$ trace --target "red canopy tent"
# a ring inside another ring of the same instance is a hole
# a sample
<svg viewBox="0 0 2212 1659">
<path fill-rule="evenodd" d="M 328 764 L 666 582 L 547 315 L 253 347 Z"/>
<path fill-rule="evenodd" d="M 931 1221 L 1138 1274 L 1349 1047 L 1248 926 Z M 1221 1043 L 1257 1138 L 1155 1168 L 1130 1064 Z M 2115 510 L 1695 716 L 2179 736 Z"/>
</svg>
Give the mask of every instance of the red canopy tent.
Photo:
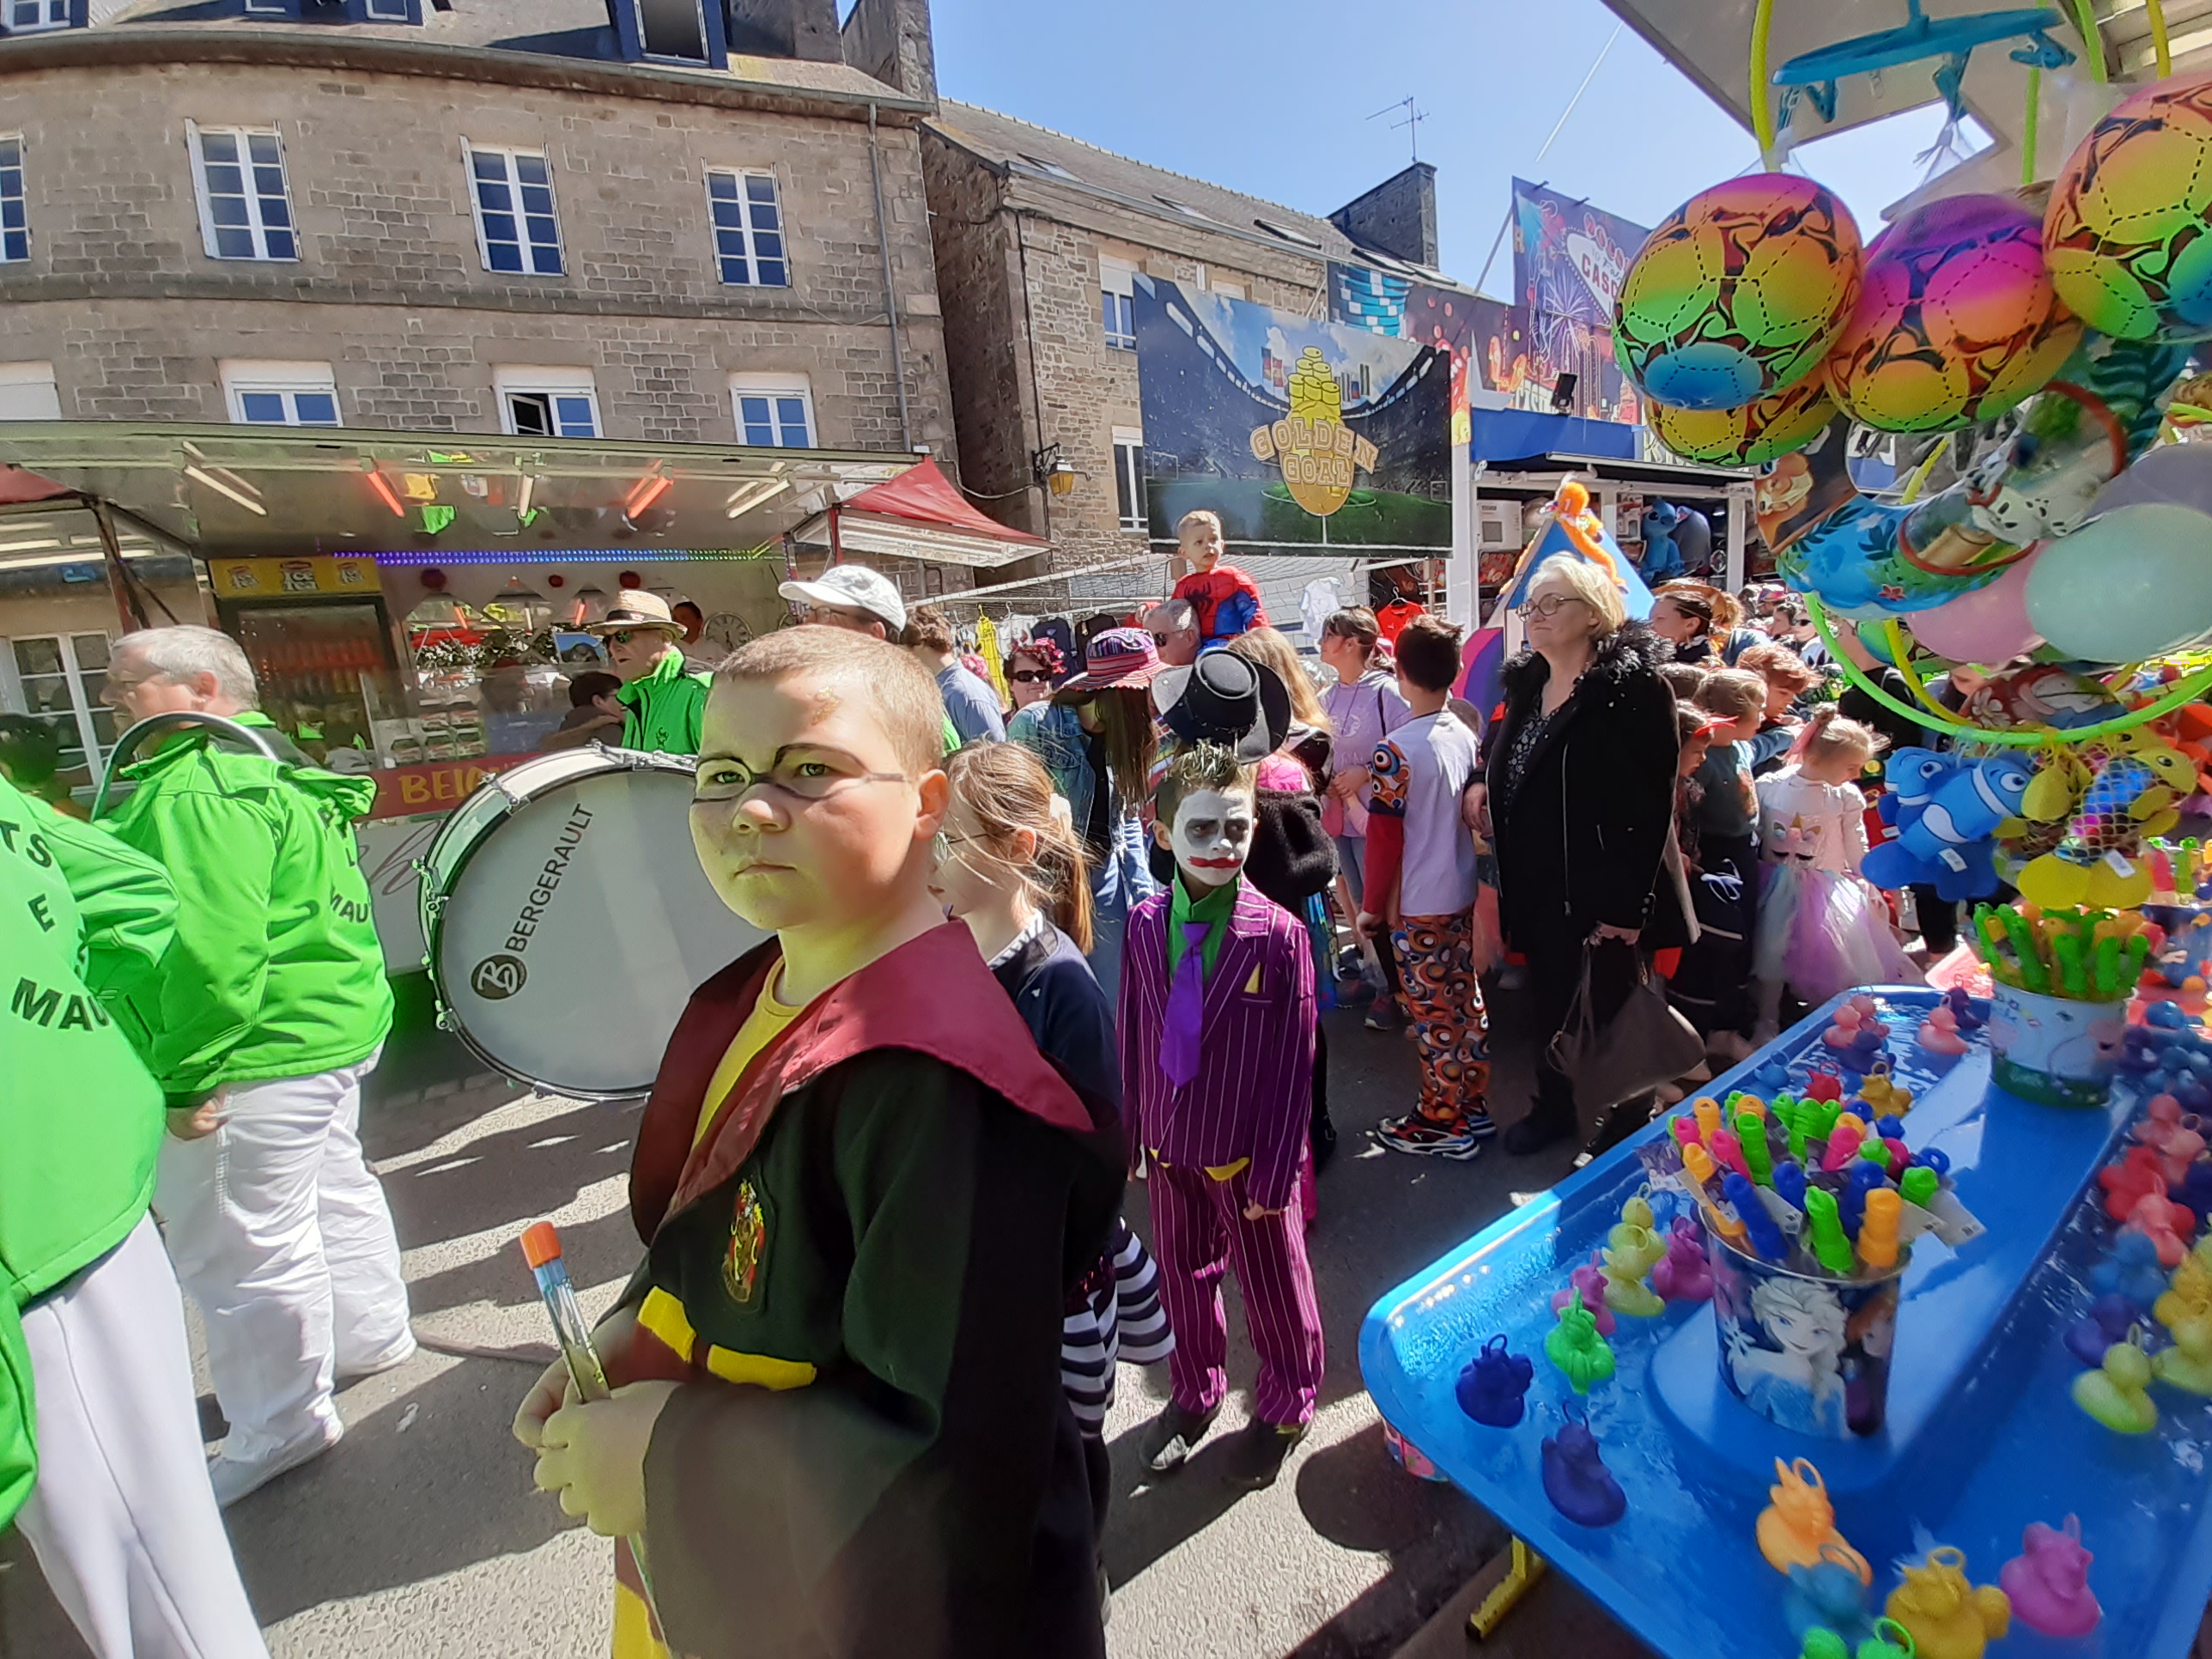
<svg viewBox="0 0 2212 1659">
<path fill-rule="evenodd" d="M 1048 541 L 995 522 L 969 502 L 932 459 L 924 459 L 895 479 L 871 487 L 800 524 L 792 534 L 800 545 L 827 546 L 840 561 L 853 553 L 922 559 L 984 568 L 1005 564 L 1048 549 Z"/>
<path fill-rule="evenodd" d="M 102 546 L 104 568 L 125 633 L 150 626 L 147 612 L 123 559 L 112 523 L 109 505 L 105 498 L 54 482 L 21 466 L 0 464 L 0 514 L 10 508 L 33 509 L 49 502 L 70 501 L 86 509 L 93 517 Z"/>
</svg>

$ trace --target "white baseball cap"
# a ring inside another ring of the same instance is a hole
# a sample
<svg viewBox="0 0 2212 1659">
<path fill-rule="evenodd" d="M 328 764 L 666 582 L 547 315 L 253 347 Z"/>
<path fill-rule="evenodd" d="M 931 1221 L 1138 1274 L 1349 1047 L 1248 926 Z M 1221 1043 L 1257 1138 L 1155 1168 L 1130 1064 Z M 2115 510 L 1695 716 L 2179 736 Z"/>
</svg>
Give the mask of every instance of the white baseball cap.
<svg viewBox="0 0 2212 1659">
<path fill-rule="evenodd" d="M 812 580 L 787 580 L 778 586 L 781 598 L 810 605 L 865 611 L 883 620 L 895 635 L 906 625 L 906 609 L 895 584 L 882 574 L 860 564 L 834 564 Z"/>
</svg>

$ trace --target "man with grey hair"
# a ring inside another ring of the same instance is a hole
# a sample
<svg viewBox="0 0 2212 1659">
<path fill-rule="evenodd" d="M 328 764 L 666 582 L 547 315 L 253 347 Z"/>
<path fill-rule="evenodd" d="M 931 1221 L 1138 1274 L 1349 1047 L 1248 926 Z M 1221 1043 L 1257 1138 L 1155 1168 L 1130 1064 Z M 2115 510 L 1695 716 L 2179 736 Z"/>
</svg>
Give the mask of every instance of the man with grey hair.
<svg viewBox="0 0 2212 1659">
<path fill-rule="evenodd" d="M 392 1000 L 350 826 L 373 803 L 375 786 L 290 758 L 273 762 L 183 731 L 121 770 L 136 787 L 103 821 L 118 836 L 167 868 L 178 894 L 176 933 L 157 974 L 118 1004 L 117 1016 L 161 1086 L 169 1115 L 154 1199 L 180 1280 L 205 1312 L 210 1370 L 230 1432 L 210 1470 L 218 1500 L 227 1504 L 333 1445 L 343 1431 L 332 1399 L 336 1380 L 390 1368 L 415 1351 L 392 1216 L 357 1139 L 362 1080 L 374 1066 L 392 1023 Z M 244 653 L 229 637 L 201 627 L 173 627 L 130 634 L 112 651 L 103 696 L 135 721 L 167 712 L 219 714 L 275 738 Z"/>
<path fill-rule="evenodd" d="M 1144 625 L 1154 640 L 1161 662 L 1170 666 L 1188 666 L 1195 661 L 1202 641 L 1196 610 L 1189 600 L 1171 599 L 1152 607 L 1145 616 Z"/>
</svg>

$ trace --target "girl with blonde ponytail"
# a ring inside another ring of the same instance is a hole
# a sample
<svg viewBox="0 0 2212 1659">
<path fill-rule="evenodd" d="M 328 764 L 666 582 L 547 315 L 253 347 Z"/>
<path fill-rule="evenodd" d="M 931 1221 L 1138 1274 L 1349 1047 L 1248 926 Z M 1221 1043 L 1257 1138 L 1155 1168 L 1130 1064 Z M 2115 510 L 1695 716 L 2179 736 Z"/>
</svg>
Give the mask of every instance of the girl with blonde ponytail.
<svg viewBox="0 0 2212 1659">
<path fill-rule="evenodd" d="M 1091 943 L 1091 888 L 1085 844 L 1042 763 L 1016 743 L 976 742 L 958 749 L 945 759 L 952 799 L 939 840 L 932 890 L 952 918 L 964 922 L 1042 1052 L 1086 1095 L 1103 1098 L 1120 1115 L 1121 1093 L 1113 1011 L 1084 956 Z M 1146 1364 L 1166 1358 L 1175 1343 L 1158 1295 L 1156 1270 L 1140 1240 L 1119 1219 L 1105 1251 L 1071 1294 L 1064 1310 L 1061 1376 L 1083 1441 L 1098 1537 L 1103 1535 L 1112 1477 L 1103 1433 L 1120 1359 Z"/>
</svg>

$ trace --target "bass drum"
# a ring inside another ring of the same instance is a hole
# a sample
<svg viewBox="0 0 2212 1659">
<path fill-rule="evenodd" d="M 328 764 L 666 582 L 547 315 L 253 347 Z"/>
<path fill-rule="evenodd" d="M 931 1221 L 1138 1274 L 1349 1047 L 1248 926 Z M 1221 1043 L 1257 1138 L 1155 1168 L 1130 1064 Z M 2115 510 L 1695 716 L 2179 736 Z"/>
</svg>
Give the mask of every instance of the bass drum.
<svg viewBox="0 0 2212 1659">
<path fill-rule="evenodd" d="M 422 914 L 441 1024 L 498 1072 L 548 1093 L 599 1101 L 648 1093 L 678 1018 L 697 985 L 767 937 L 728 910 L 700 868 L 687 825 L 694 766 L 684 758 L 594 746 L 536 757 L 488 779 L 444 823 L 420 864 Z"/>
</svg>

